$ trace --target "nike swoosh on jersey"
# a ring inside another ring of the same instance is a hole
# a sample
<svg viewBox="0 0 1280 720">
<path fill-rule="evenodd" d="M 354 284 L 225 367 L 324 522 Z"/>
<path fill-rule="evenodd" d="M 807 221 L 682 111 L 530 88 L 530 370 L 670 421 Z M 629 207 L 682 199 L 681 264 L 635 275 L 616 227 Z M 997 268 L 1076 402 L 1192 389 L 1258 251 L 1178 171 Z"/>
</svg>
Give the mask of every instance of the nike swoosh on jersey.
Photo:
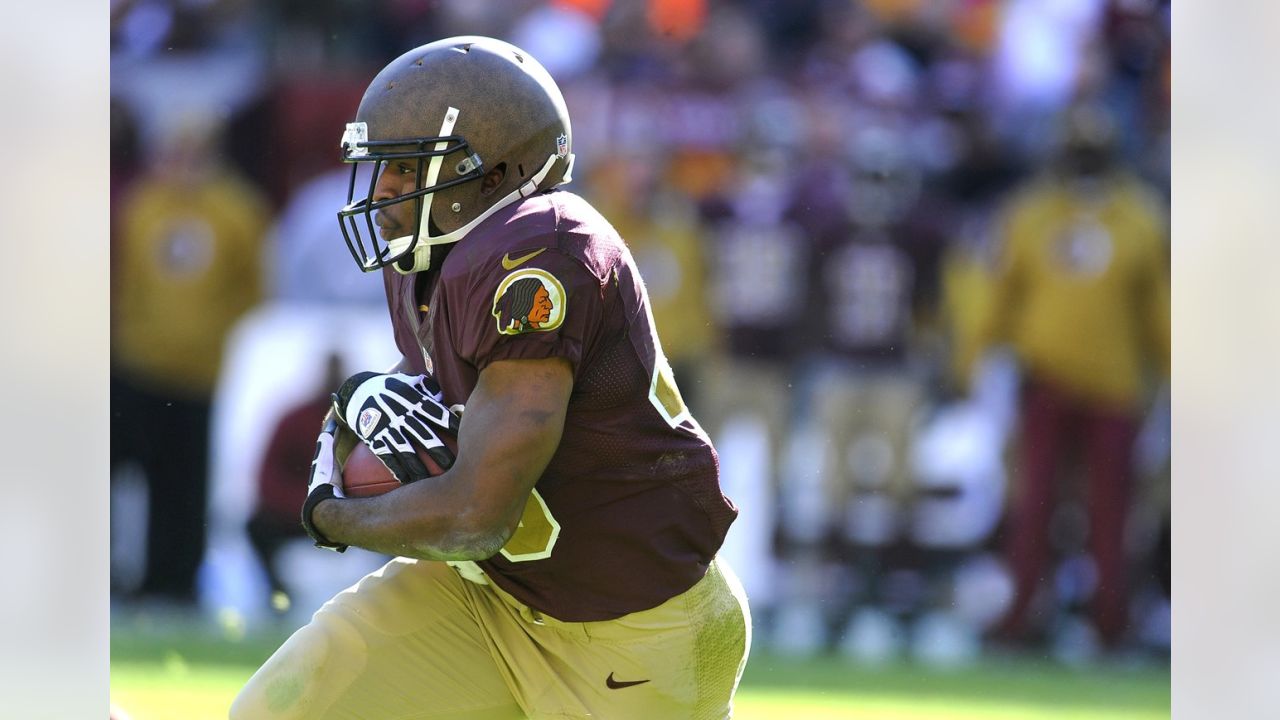
<svg viewBox="0 0 1280 720">
<path fill-rule="evenodd" d="M 544 252 L 547 248 L 542 248 L 519 257 L 515 259 L 510 258 L 509 253 L 505 254 L 501 262 L 504 269 L 509 271 L 514 269 L 525 262 Z"/>
<path fill-rule="evenodd" d="M 612 671 L 606 680 L 606 686 L 611 689 L 619 689 L 646 683 L 651 681 L 647 679 L 636 681 L 619 681 L 615 680 Z"/>
</svg>

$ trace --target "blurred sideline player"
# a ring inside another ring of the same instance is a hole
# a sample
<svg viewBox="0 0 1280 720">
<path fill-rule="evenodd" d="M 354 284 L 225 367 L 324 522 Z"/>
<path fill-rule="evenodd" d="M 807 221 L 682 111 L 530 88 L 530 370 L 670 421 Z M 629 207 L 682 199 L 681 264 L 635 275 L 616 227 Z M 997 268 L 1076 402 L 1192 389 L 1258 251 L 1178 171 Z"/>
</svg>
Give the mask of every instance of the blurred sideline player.
<svg viewBox="0 0 1280 720">
<path fill-rule="evenodd" d="M 742 588 L 716 554 L 737 511 L 719 488 L 716 452 L 681 400 L 655 332 L 645 290 L 628 250 L 609 224 L 578 196 L 552 188 L 568 180 L 572 163 L 570 124 L 561 94 L 546 71 L 526 53 L 499 40 L 469 37 L 442 40 L 405 53 L 374 78 L 342 140 L 345 160 L 373 164 L 375 181 L 339 214 L 349 246 L 364 270 L 382 269 L 392 320 L 404 375 L 357 374 L 340 390 L 343 427 L 328 423 L 320 437 L 303 522 L 321 547 L 356 545 L 399 557 L 327 603 L 251 677 L 231 708 L 232 718 L 728 718 L 749 645 L 750 623 Z M 334 447 L 348 441 L 351 425 L 408 484 L 374 498 L 342 499 Z M 436 478 L 408 467 L 418 462 L 398 430 L 410 426 L 430 445 L 441 440 L 431 423 L 452 424 L 444 407 L 465 404 L 456 463 Z M 412 397 L 411 408 L 391 401 L 396 389 Z"/>
<path fill-rule="evenodd" d="M 220 372 L 225 342 L 235 323 L 262 299 L 260 253 L 270 212 L 260 192 L 220 159 L 220 124 L 191 118 L 166 138 L 143 176 L 120 201 L 112 281 L 112 468 L 136 461 L 145 473 L 147 490 L 146 569 L 138 593 L 148 599 L 181 606 L 195 603 L 197 575 L 205 552 L 208 501 L 209 431 L 212 393 Z"/>
<path fill-rule="evenodd" d="M 321 383 L 307 398 L 285 412 L 273 430 L 259 470 L 256 507 L 245 526 L 253 549 L 267 576 L 274 606 L 279 593 L 290 594 L 278 567 L 278 553 L 291 540 L 308 537 L 297 521 L 298 508 L 306 498 L 306 488 L 297 481 L 310 465 L 315 449 L 314 428 L 325 416 L 331 405 L 331 389 L 343 381 L 343 359 L 338 351 L 330 351 Z"/>
<path fill-rule="evenodd" d="M 925 397 L 925 373 L 920 369 L 924 329 L 932 318 L 936 292 L 937 235 L 918 212 L 920 173 L 907 155 L 905 138 L 885 126 L 863 128 L 852 140 L 850 168 L 812 168 L 804 182 L 809 187 L 825 183 L 847 190 L 805 212 L 803 221 L 814 250 L 810 273 L 813 280 L 804 317 L 814 358 L 807 377 L 815 421 L 828 441 L 825 494 L 833 511 L 827 522 L 840 531 L 835 539 L 843 557 L 855 557 L 860 549 L 885 547 L 895 541 L 914 492 L 909 471 L 909 441 L 913 419 Z"/>
<path fill-rule="evenodd" d="M 1134 447 L 1152 385 L 1167 383 L 1170 358 L 1170 314 L 1166 212 L 1148 189 L 1116 163 L 1114 123 L 1099 107 L 1081 104 L 1069 111 L 1053 168 L 1020 191 L 1001 217 L 1004 247 L 986 340 L 1009 339 L 1025 371 L 1016 492 L 1010 506 L 1010 534 L 1007 552 L 1016 587 L 1015 600 L 1000 630 L 1002 639 L 1016 642 L 1028 638 L 1036 595 L 1050 559 L 1049 528 L 1068 454 L 1079 446 L 1085 467 L 1089 549 L 1098 577 L 1091 604 L 1095 628 L 1104 645 L 1115 646 L 1128 630 L 1128 560 L 1125 556 L 1126 526 L 1134 492 Z"/>
<path fill-rule="evenodd" d="M 792 425 L 790 380 L 799 344 L 793 318 L 801 311 L 807 250 L 800 227 L 785 213 L 792 169 L 786 155 L 762 137 L 752 139 L 752 152 L 738 154 L 724 181 L 702 195 L 698 206 L 708 241 L 707 290 L 712 325 L 721 331 L 706 369 L 698 415 L 722 452 L 722 482 L 739 496 L 755 496 L 759 501 L 740 520 L 735 532 L 740 551 L 756 558 L 750 568 L 743 568 L 743 581 L 760 616 L 768 617 L 778 605 L 791 602 L 791 589 L 805 585 L 793 575 L 794 564 L 774 565 L 775 505 L 785 513 L 788 498 L 816 498 L 818 494 L 787 486 L 791 494 L 783 493 L 783 455 Z M 789 627 L 785 634 L 787 640 L 811 634 Z M 695 158 L 703 167 L 715 167 L 710 156 Z"/>
</svg>

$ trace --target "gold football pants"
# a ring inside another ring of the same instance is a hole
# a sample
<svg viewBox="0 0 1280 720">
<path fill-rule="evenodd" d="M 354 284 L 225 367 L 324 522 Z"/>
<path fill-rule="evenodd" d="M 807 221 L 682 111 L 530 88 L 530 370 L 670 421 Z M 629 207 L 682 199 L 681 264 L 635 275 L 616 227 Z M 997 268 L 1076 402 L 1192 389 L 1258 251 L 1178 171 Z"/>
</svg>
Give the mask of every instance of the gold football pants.
<svg viewBox="0 0 1280 720">
<path fill-rule="evenodd" d="M 234 702 L 229 716 L 234 720 L 417 720 L 421 719 L 490 720 L 561 718 L 593 718 L 625 720 L 721 719 L 731 717 L 733 696 L 747 659 L 751 629 L 745 594 L 731 570 L 719 559 L 693 588 L 654 608 L 608 621 L 569 624 L 538 613 L 493 585 L 472 583 L 447 564 L 397 558 L 331 599 L 256 672 Z"/>
</svg>

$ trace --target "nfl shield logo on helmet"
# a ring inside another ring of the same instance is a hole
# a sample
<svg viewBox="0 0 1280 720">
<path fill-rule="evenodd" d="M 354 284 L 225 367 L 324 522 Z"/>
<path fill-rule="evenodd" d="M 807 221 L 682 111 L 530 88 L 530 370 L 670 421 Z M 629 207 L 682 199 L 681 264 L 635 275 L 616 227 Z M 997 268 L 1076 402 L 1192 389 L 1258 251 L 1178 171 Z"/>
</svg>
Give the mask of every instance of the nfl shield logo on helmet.
<svg viewBox="0 0 1280 720">
<path fill-rule="evenodd" d="M 557 157 L 562 158 L 566 157 L 569 151 L 568 144 L 568 138 L 566 134 L 562 133 L 556 137 L 556 153 Z"/>
<path fill-rule="evenodd" d="M 381 418 L 381 412 L 376 408 L 370 407 L 362 410 L 358 418 L 357 425 L 357 431 L 363 437 L 367 438 L 370 432 Z"/>
</svg>

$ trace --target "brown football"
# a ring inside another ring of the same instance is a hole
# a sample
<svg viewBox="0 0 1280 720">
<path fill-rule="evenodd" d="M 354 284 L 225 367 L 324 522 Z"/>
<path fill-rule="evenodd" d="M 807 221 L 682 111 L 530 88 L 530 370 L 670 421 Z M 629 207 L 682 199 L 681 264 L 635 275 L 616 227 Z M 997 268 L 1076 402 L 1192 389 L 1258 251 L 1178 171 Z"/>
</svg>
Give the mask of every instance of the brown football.
<svg viewBox="0 0 1280 720">
<path fill-rule="evenodd" d="M 396 488 L 401 484 L 390 471 L 363 442 L 356 444 L 343 467 L 343 491 L 347 497 L 368 497 L 382 494 Z M 419 449 L 417 454 L 427 469 L 430 476 L 442 475 L 445 470 L 423 450 Z M 456 440 L 446 435 L 444 439 L 446 446 L 456 454 Z"/>
</svg>

